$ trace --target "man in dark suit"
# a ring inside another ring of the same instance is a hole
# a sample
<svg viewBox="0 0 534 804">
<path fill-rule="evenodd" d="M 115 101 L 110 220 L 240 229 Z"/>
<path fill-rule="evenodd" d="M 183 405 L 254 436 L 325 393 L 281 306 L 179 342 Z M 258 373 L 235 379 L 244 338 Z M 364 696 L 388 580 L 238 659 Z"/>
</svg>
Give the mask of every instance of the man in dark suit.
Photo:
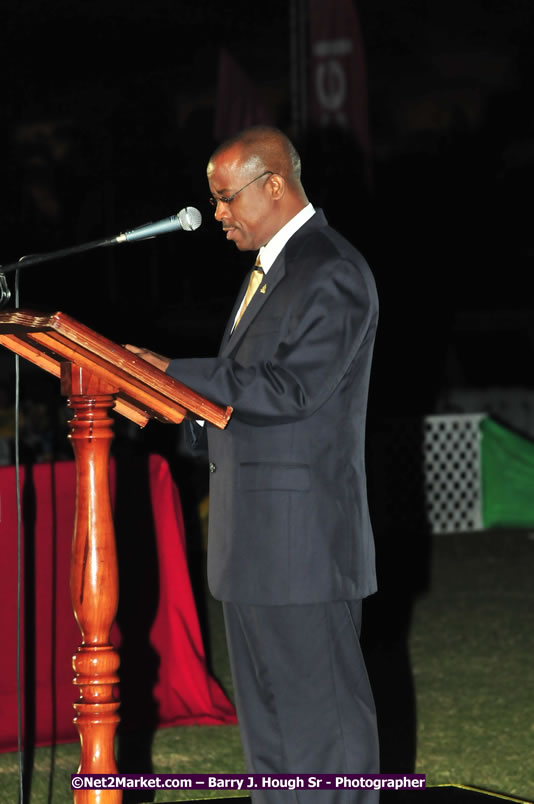
<svg viewBox="0 0 534 804">
<path fill-rule="evenodd" d="M 249 129 L 217 148 L 206 169 L 217 221 L 239 250 L 258 251 L 263 274 L 245 310 L 247 276 L 229 321 L 218 357 L 170 360 L 138 349 L 139 354 L 214 402 L 234 407 L 232 418 L 224 431 L 193 422 L 191 435 L 197 446 L 207 438 L 210 463 L 210 500 L 208 573 L 211 592 L 223 602 L 237 710 L 248 771 L 260 773 L 377 773 L 379 766 L 375 708 L 359 643 L 362 599 L 376 591 L 374 545 L 368 510 L 364 458 L 366 407 L 378 308 L 374 279 L 362 255 L 328 224 L 322 212 L 309 205 L 300 180 L 300 160 L 291 142 L 278 129 L 262 128 Z M 253 791 L 253 802 L 347 802 L 376 800 L 376 794 L 351 791 L 261 791 Z"/>
</svg>

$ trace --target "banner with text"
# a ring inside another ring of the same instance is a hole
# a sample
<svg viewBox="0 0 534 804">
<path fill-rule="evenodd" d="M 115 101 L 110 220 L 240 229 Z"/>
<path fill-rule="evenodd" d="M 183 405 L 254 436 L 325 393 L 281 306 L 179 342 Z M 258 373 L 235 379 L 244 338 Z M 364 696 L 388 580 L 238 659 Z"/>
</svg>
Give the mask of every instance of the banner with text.
<svg viewBox="0 0 534 804">
<path fill-rule="evenodd" d="M 369 139 L 366 65 L 359 20 L 352 0 L 331 0 L 327 4 L 321 0 L 309 0 L 309 58 L 310 70 L 309 93 L 309 110 L 310 122 L 314 127 L 338 126 L 352 130 L 364 154 L 369 155 Z"/>
<path fill-rule="evenodd" d="M 262 124 L 269 125 L 273 123 L 272 116 L 261 96 L 256 85 L 241 67 L 227 49 L 222 48 L 220 52 L 218 74 L 214 133 L 215 139 L 219 142 L 238 133 L 242 129 L 250 126 Z"/>
</svg>

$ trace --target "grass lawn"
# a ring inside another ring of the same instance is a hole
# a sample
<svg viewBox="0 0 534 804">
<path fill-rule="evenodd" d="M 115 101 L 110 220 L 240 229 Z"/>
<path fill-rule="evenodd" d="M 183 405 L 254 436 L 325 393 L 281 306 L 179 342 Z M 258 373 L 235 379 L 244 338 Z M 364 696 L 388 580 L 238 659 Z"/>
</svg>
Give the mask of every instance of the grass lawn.
<svg viewBox="0 0 534 804">
<path fill-rule="evenodd" d="M 497 531 L 491 532 L 434 536 L 430 542 L 429 588 L 414 601 L 406 645 L 415 692 L 415 770 L 426 774 L 428 785 L 462 784 L 534 802 L 534 537 L 525 531 Z M 201 726 L 158 730 L 152 744 L 153 772 L 170 773 L 244 772 L 238 729 L 232 726 L 212 727 Z M 76 768 L 79 752 L 77 744 L 35 750 L 31 777 L 26 786 L 26 804 L 61 804 L 72 801 L 69 776 Z M 212 600 L 208 604 L 213 670 L 231 696 L 232 692 L 225 649 L 220 606 Z M 18 800 L 18 755 L 4 754 L 0 756 L 0 804 L 15 804 Z M 191 800 L 191 793 L 157 793 L 156 802 Z M 387 673 L 395 674 L 395 666 L 387 666 Z"/>
<path fill-rule="evenodd" d="M 534 801 L 534 539 L 532 533 L 495 531 L 481 534 L 458 534 L 435 537 L 433 543 L 431 590 L 415 607 L 410 643 L 417 704 L 417 771 L 427 773 L 427 784 L 461 783 Z"/>
</svg>

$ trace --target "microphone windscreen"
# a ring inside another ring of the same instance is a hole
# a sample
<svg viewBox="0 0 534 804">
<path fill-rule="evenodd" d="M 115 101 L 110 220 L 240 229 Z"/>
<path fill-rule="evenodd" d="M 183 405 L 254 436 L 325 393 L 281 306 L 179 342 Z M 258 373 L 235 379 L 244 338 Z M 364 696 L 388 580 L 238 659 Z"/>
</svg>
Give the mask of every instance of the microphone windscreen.
<svg viewBox="0 0 534 804">
<path fill-rule="evenodd" d="M 202 220 L 201 212 L 197 209 L 192 207 L 187 207 L 178 212 L 178 219 L 183 230 L 192 231 L 200 227 Z"/>
</svg>

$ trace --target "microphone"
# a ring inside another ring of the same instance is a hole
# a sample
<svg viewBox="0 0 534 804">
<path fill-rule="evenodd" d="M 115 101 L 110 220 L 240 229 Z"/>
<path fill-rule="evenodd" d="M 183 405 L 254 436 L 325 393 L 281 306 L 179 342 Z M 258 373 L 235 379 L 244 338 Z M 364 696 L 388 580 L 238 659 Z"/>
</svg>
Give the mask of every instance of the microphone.
<svg viewBox="0 0 534 804">
<path fill-rule="evenodd" d="M 121 234 L 115 238 L 116 243 L 120 243 L 140 240 L 154 237 L 161 234 L 176 230 L 193 231 L 200 227 L 202 220 L 201 212 L 193 207 L 186 207 L 177 214 L 153 223 L 148 223 L 132 230 Z"/>
<path fill-rule="evenodd" d="M 16 262 L 0 267 L 1 271 L 0 278 L 0 306 L 9 298 L 3 275 L 12 271 L 57 259 L 92 250 L 101 247 L 107 247 L 126 242 L 152 238 L 160 234 L 176 230 L 193 231 L 200 227 L 202 220 L 201 214 L 196 208 L 186 207 L 176 215 L 154 223 L 150 223 L 114 237 L 106 238 L 89 242 L 81 245 L 43 254 L 30 255 Z"/>
</svg>

